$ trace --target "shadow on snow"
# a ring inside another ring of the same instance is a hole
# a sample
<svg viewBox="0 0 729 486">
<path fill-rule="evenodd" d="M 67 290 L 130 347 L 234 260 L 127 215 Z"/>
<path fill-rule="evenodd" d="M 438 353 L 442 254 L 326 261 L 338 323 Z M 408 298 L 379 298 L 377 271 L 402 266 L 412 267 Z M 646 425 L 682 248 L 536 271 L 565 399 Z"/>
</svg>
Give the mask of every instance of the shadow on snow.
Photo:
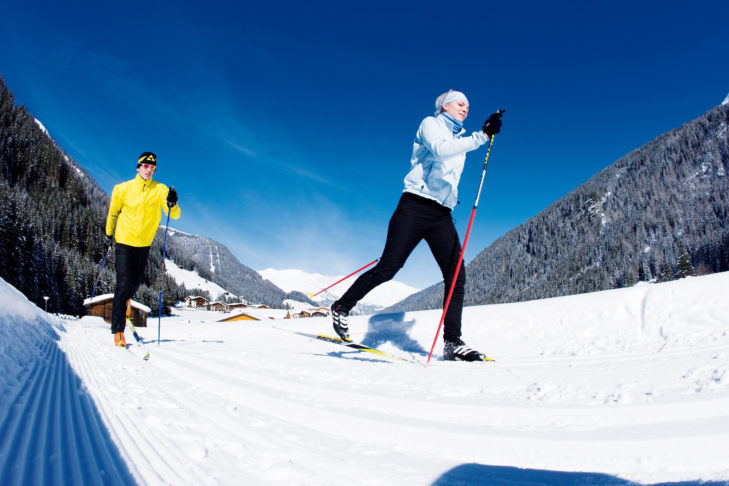
<svg viewBox="0 0 729 486">
<path fill-rule="evenodd" d="M 413 319 L 406 321 L 404 312 L 398 313 L 373 315 L 368 322 L 368 330 L 361 344 L 374 348 L 378 348 L 381 344 L 390 343 L 397 348 L 410 353 L 422 355 L 426 355 L 429 353 L 420 344 L 408 335 L 408 331 L 415 325 L 416 321 Z"/>
<path fill-rule="evenodd" d="M 478 464 L 465 464 L 454 468 L 441 475 L 431 486 L 513 486 L 518 485 L 541 486 L 638 486 L 639 484 L 618 477 L 600 473 L 551 471 L 547 470 L 529 469 L 501 466 L 490 466 Z M 729 486 L 729 481 L 689 481 L 680 482 L 656 483 L 648 486 Z"/>
<path fill-rule="evenodd" d="M 16 376 L 16 385 L 10 390 L 4 390 L 8 402 L 0 403 L 0 476 L 3 486 L 37 484 L 130 485 L 136 483 L 103 421 L 92 399 L 88 394 L 79 377 L 71 367 L 66 355 L 57 345 L 58 335 L 46 322 L 39 320 L 36 326 L 29 326 L 26 345 L 23 356 L 17 355 L 5 358 L 23 363 L 23 371 Z"/>
</svg>

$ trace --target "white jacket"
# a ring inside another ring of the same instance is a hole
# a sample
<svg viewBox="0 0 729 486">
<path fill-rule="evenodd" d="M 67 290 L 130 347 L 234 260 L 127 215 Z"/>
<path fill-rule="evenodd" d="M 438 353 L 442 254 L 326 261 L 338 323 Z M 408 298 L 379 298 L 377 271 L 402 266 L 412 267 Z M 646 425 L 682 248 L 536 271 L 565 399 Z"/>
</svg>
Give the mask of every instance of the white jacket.
<svg viewBox="0 0 729 486">
<path fill-rule="evenodd" d="M 466 153 L 479 148 L 489 140 L 488 136 L 480 131 L 473 132 L 470 136 L 464 136 L 465 129 L 454 135 L 446 121 L 445 116 L 439 115 L 437 117 L 429 116 L 422 121 L 415 137 L 411 162 L 411 169 L 404 179 L 404 192 L 409 192 L 436 201 L 452 210 L 457 203 L 457 188 L 464 167 Z"/>
</svg>

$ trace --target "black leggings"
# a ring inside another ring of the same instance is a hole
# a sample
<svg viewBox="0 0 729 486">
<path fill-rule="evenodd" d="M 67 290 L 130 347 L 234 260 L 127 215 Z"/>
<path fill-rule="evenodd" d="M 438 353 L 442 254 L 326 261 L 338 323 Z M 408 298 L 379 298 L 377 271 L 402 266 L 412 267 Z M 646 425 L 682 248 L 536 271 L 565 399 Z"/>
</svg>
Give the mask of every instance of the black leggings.
<svg viewBox="0 0 729 486">
<path fill-rule="evenodd" d="M 124 332 L 126 321 L 126 316 L 127 300 L 131 299 L 143 281 L 146 266 L 150 250 L 150 247 L 135 247 L 117 243 L 115 256 L 116 278 L 116 285 L 112 308 L 112 320 L 111 333 Z"/>
<path fill-rule="evenodd" d="M 425 239 L 441 270 L 445 282 L 444 303 L 452 281 L 461 248 L 459 238 L 453 223 L 450 210 L 436 202 L 410 193 L 403 193 L 396 210 L 390 220 L 386 242 L 381 258 L 376 266 L 359 277 L 355 282 L 335 304 L 348 312 L 370 291 L 379 285 L 393 278 L 420 241 Z M 444 341 L 457 341 L 461 335 L 461 321 L 466 277 L 465 266 L 461 267 L 444 323 Z"/>
</svg>

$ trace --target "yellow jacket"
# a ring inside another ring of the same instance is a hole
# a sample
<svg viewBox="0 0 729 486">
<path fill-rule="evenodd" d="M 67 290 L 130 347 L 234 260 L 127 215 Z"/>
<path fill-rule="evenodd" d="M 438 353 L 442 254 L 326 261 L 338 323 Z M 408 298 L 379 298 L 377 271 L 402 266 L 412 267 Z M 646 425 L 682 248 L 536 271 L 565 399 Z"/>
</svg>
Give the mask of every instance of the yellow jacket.
<svg viewBox="0 0 729 486">
<path fill-rule="evenodd" d="M 115 236 L 115 242 L 136 247 L 142 247 L 151 246 L 162 216 L 161 217 L 160 207 L 167 215 L 168 209 L 166 200 L 169 191 L 168 187 L 151 179 L 146 181 L 138 174 L 134 179 L 116 185 L 113 190 L 106 223 L 106 234 Z M 179 219 L 181 212 L 178 204 L 171 209 L 170 218 Z"/>
</svg>

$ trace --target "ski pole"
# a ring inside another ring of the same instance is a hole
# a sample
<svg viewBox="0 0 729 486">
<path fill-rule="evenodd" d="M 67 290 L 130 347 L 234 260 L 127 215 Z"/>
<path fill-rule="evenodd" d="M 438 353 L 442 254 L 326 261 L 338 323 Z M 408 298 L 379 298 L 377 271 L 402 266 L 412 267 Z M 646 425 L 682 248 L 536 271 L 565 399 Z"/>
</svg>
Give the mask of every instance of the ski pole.
<svg viewBox="0 0 729 486">
<path fill-rule="evenodd" d="M 371 262 L 357 270 L 335 282 L 332 284 L 316 293 L 309 293 L 309 297 L 312 298 L 321 293 L 349 278 L 354 275 L 377 262 L 380 259 L 376 259 Z"/>
<path fill-rule="evenodd" d="M 132 332 L 133 336 L 138 343 L 141 343 L 142 341 L 141 337 L 140 337 L 135 328 L 131 319 L 130 320 L 131 314 L 131 299 L 129 299 L 128 301 L 127 299 L 126 316 L 127 320 L 126 321 L 127 324 L 130 328 Z"/>
<path fill-rule="evenodd" d="M 108 245 L 105 250 L 104 255 L 98 275 L 94 283 L 91 296 L 92 300 L 95 294 L 96 287 L 101 276 L 104 266 L 109 254 L 109 250 L 110 248 Z"/>
<path fill-rule="evenodd" d="M 166 250 L 166 243 L 171 212 L 173 206 L 168 203 L 167 221 L 166 223 L 164 240 L 163 247 L 163 251 L 162 274 L 160 284 L 160 289 L 158 303 L 158 346 L 160 346 L 161 324 L 161 318 L 162 300 L 164 281 L 165 270 Z"/>
<path fill-rule="evenodd" d="M 143 340 L 139 334 L 138 334 L 131 318 L 131 299 L 127 300 L 126 317 L 126 325 L 131 329 L 133 336 L 140 347 L 145 344 Z M 147 343 L 146 350 L 145 354 L 143 358 L 145 361 L 150 359 L 149 343 Z"/>
<path fill-rule="evenodd" d="M 490 140 L 485 158 L 479 186 L 462 247 L 447 297 L 445 302 L 444 307 L 432 346 L 426 362 L 426 367 L 429 364 L 449 306 L 456 283 L 457 279 L 462 263 L 475 215 L 479 201 L 486 173 L 489 158 L 495 135 L 493 135 Z M 505 110 L 498 110 L 498 113 L 503 113 Z"/>
</svg>

